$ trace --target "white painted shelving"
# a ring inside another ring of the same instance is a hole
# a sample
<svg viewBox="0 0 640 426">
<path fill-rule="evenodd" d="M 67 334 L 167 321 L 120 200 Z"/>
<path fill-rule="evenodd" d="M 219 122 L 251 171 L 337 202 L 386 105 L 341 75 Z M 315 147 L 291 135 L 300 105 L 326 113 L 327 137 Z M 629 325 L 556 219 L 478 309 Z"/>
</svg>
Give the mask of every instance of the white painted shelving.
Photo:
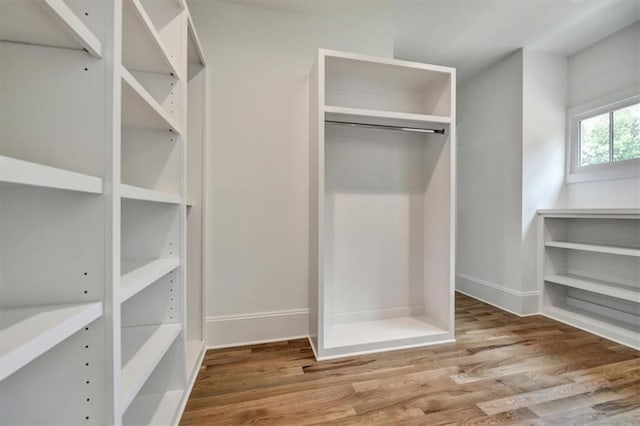
<svg viewBox="0 0 640 426">
<path fill-rule="evenodd" d="M 169 115 L 127 69 L 121 68 L 122 78 L 122 121 L 125 126 L 166 130 L 181 134 L 180 126 L 176 123 L 174 118 Z"/>
<path fill-rule="evenodd" d="M 73 49 L 83 49 L 96 58 L 101 58 L 103 53 L 102 43 L 70 7 L 64 1 L 56 0 L 36 0 L 32 1 L 18 0 L 3 0 L 0 4 L 0 40 L 55 47 L 61 47 Z"/>
<path fill-rule="evenodd" d="M 0 5 L 0 183 L 0 255 L 0 425 L 45 424 L 129 425 L 178 423 L 204 354 L 203 299 L 204 266 L 201 257 L 204 165 L 205 63 L 186 3 L 180 0 L 1 0 Z M 195 204 L 187 224 L 186 194 Z M 187 144 L 187 132 L 195 134 L 193 144 Z"/>
<path fill-rule="evenodd" d="M 102 179 L 99 178 L 65 170 L 3 156 L 0 155 L 0 182 L 11 183 L 55 189 L 59 189 L 97 194 L 101 194 L 103 190 L 102 185 Z"/>
<path fill-rule="evenodd" d="M 177 194 L 171 194 L 163 192 L 134 186 L 125 184 L 121 184 L 121 197 L 127 199 L 149 201 L 158 203 L 179 204 L 181 203 L 181 196 Z"/>
<path fill-rule="evenodd" d="M 640 350 L 640 209 L 574 209 L 570 210 L 539 210 L 540 284 L 542 296 L 540 310 L 544 315 Z"/>
<path fill-rule="evenodd" d="M 177 268 L 180 264 L 179 259 L 175 258 L 169 259 L 141 260 L 123 261 L 121 268 L 122 273 L 121 282 L 121 302 L 125 301 Z"/>
<path fill-rule="evenodd" d="M 310 79 L 310 227 L 311 280 L 309 294 L 311 343 L 319 360 L 454 341 L 454 211 L 455 137 L 455 70 L 450 68 L 320 49 Z M 434 133 L 418 133 L 426 129 Z"/>
<path fill-rule="evenodd" d="M 123 379 L 122 388 L 122 411 L 126 410 L 175 340 L 181 332 L 181 326 L 177 324 L 163 324 L 165 325 L 125 327 L 122 331 L 123 363 L 122 375 Z"/>
<path fill-rule="evenodd" d="M 13 373 L 101 316 L 103 312 L 101 301 L 93 303 L 65 305 L 47 305 L 27 307 L 4 308 L 0 309 L 0 380 L 4 379 Z"/>
</svg>

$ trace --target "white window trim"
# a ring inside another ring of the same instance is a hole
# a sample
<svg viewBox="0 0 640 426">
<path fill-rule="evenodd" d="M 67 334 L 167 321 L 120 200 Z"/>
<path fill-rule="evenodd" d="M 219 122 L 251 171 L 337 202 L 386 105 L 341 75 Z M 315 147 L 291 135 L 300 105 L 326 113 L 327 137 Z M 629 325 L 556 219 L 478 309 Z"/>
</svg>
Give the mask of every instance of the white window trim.
<svg viewBox="0 0 640 426">
<path fill-rule="evenodd" d="M 567 140 L 566 183 L 571 183 L 640 177 L 640 159 L 626 160 L 587 166 L 580 166 L 579 133 L 579 121 L 640 102 L 640 92 L 639 88 L 633 88 L 581 105 L 571 108 L 567 110 Z"/>
</svg>

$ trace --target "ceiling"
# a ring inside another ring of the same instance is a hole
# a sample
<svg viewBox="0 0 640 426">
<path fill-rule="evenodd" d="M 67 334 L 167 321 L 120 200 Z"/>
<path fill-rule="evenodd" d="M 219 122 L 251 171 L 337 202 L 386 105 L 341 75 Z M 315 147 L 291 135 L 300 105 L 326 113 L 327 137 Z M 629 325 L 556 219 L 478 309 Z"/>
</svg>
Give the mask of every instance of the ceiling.
<svg viewBox="0 0 640 426">
<path fill-rule="evenodd" d="M 520 47 L 527 47 L 542 51 L 569 55 L 635 22 L 640 20 L 640 0 L 224 0 L 228 2 L 304 15 L 331 16 L 338 14 L 344 19 L 352 17 L 354 22 L 364 19 L 374 19 L 382 25 L 390 27 L 394 38 L 394 54 L 396 58 L 454 66 L 458 69 L 459 80 L 463 80 Z"/>
</svg>

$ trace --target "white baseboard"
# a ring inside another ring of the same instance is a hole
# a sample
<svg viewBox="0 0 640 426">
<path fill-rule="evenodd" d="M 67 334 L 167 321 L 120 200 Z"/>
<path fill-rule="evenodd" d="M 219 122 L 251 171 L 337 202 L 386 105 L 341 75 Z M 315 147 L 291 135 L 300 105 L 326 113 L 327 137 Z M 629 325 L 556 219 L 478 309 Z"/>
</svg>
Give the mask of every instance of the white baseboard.
<svg viewBox="0 0 640 426">
<path fill-rule="evenodd" d="M 387 308 L 372 310 L 334 314 L 333 318 L 336 323 L 342 323 L 366 321 L 379 320 L 383 319 L 396 318 L 408 316 L 425 315 L 425 310 L 424 305 L 414 305 L 402 307 Z"/>
<path fill-rule="evenodd" d="M 515 290 L 493 283 L 472 277 L 461 273 L 456 273 L 456 291 L 477 299 L 494 306 L 519 316 L 526 316 L 539 314 L 539 303 L 540 295 L 539 291 L 523 292 Z"/>
<path fill-rule="evenodd" d="M 308 328 L 308 309 L 291 310 L 255 313 L 251 314 L 220 316 L 206 318 L 207 349 L 211 349 L 287 340 L 307 337 L 309 333 Z"/>
</svg>

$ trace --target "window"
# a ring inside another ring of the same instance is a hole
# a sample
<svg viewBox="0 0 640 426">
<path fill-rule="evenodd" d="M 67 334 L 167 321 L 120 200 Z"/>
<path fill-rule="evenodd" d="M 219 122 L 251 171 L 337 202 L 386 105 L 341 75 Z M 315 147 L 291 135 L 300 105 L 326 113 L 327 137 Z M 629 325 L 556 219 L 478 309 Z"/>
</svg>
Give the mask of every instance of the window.
<svg viewBox="0 0 640 426">
<path fill-rule="evenodd" d="M 570 160 L 567 177 L 567 182 L 607 179 L 640 176 L 640 96 L 636 95 L 616 102 L 601 103 L 599 107 L 573 109 L 569 111 L 571 151 L 569 156 Z"/>
</svg>

